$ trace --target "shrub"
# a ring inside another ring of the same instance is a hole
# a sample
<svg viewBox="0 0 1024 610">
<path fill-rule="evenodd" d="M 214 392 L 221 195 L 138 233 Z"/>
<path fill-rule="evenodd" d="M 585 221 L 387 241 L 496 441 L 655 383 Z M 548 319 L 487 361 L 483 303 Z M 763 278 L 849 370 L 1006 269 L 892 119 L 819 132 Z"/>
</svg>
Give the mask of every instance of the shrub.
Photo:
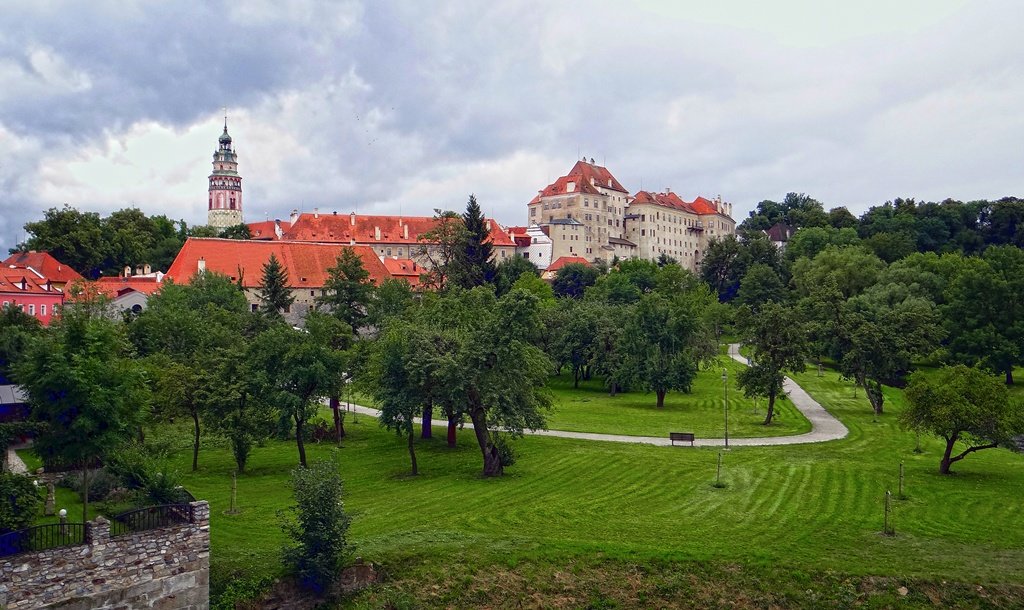
<svg viewBox="0 0 1024 610">
<path fill-rule="evenodd" d="M 143 496 L 143 502 L 149 504 L 168 504 L 184 502 L 187 498 L 180 488 L 180 473 L 170 469 L 164 452 L 138 443 L 131 443 L 122 447 L 112 454 L 107 461 L 107 469 L 114 478 L 127 489 L 139 491 Z"/>
<path fill-rule="evenodd" d="M 337 462 L 332 460 L 317 460 L 308 467 L 298 467 L 292 473 L 292 482 L 296 504 L 291 509 L 293 519 L 285 519 L 282 527 L 291 541 L 283 550 L 286 564 L 294 570 L 301 584 L 318 594 L 325 593 L 336 579 L 343 564 L 351 550 L 346 539 L 350 519 L 345 512 L 342 500 L 343 486 Z"/>
<path fill-rule="evenodd" d="M 23 529 L 31 525 L 39 513 L 39 509 L 42 502 L 41 491 L 30 478 L 23 475 L 8 473 L 0 473 L 0 533 L 4 533 Z"/>
<path fill-rule="evenodd" d="M 106 499 L 113 491 L 121 486 L 121 482 L 118 477 L 110 473 L 105 469 L 90 469 L 88 481 L 88 497 L 90 501 L 100 501 Z M 69 473 L 62 478 L 58 485 L 80 493 L 82 488 L 82 471 L 75 471 Z"/>
<path fill-rule="evenodd" d="M 516 460 L 515 452 L 507 437 L 496 433 L 493 439 L 493 444 L 497 451 L 500 462 L 503 467 L 508 467 L 513 465 Z"/>
</svg>

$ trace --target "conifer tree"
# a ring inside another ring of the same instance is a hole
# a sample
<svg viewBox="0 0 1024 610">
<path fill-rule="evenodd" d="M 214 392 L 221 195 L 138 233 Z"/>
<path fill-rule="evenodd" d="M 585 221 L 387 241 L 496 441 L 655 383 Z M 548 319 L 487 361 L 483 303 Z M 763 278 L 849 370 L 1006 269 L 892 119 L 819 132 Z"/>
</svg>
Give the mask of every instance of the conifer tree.
<svg viewBox="0 0 1024 610">
<path fill-rule="evenodd" d="M 350 248 L 344 248 L 338 257 L 335 265 L 328 270 L 328 278 L 324 285 L 322 294 L 317 300 L 318 305 L 327 307 L 332 315 L 345 322 L 355 330 L 364 324 L 370 300 L 373 294 L 373 285 L 370 280 L 370 275 L 363 265 L 358 255 Z"/>
<path fill-rule="evenodd" d="M 260 309 L 263 314 L 273 318 L 281 319 L 281 312 L 288 308 L 295 300 L 289 288 L 289 279 L 288 274 L 274 254 L 271 255 L 267 263 L 263 265 L 263 276 L 258 288 L 257 296 L 261 303 Z"/>
<path fill-rule="evenodd" d="M 463 218 L 467 233 L 463 253 L 462 276 L 459 281 L 465 288 L 472 288 L 494 280 L 496 269 L 491 259 L 493 247 L 489 242 L 489 233 L 486 220 L 474 195 L 470 195 Z"/>
</svg>

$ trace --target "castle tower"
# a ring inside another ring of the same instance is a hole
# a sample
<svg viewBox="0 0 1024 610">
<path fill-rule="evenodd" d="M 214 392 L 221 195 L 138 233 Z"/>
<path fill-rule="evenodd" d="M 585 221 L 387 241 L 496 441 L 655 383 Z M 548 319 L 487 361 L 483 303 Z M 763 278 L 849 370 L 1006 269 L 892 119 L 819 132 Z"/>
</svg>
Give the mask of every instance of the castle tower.
<svg viewBox="0 0 1024 610">
<path fill-rule="evenodd" d="M 232 139 L 228 132 L 226 114 L 225 117 L 224 130 L 219 139 L 219 146 L 213 156 L 213 171 L 209 178 L 209 193 L 208 224 L 213 227 L 225 228 L 243 223 L 241 178 L 237 171 L 237 156 L 232 147 Z"/>
</svg>

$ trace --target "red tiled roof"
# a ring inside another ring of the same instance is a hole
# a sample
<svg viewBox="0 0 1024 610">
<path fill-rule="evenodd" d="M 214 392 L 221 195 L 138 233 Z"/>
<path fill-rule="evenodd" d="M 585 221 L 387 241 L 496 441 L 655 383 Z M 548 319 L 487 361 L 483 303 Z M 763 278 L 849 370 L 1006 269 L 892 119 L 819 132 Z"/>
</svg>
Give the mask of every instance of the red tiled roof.
<svg viewBox="0 0 1024 610">
<path fill-rule="evenodd" d="M 394 277 L 406 280 L 411 286 L 416 287 L 420 285 L 420 278 L 421 274 L 426 272 L 426 269 L 411 259 L 397 258 L 386 258 L 382 260 L 389 273 Z"/>
<path fill-rule="evenodd" d="M 528 227 L 524 226 L 510 226 L 506 228 L 508 233 L 514 237 L 517 235 L 524 235 L 528 232 Z"/>
<path fill-rule="evenodd" d="M 631 204 L 651 204 L 683 211 L 699 215 L 718 214 L 716 209 L 714 203 L 707 199 L 699 196 L 692 202 L 686 202 L 673 192 L 663 193 L 652 193 L 645 191 L 640 191 L 635 195 Z"/>
<path fill-rule="evenodd" d="M 292 288 L 317 288 L 323 286 L 328 276 L 327 270 L 335 265 L 338 257 L 344 248 L 350 248 L 359 256 L 372 281 L 378 283 L 391 276 L 387 269 L 370 247 L 338 244 L 277 241 L 237 240 L 211 238 L 188 238 L 166 274 L 180 284 L 186 282 L 198 271 L 199 260 L 204 261 L 206 269 L 236 278 L 241 274 L 243 288 L 256 288 L 262 277 L 262 268 L 273 253 L 288 273 Z"/>
<path fill-rule="evenodd" d="M 156 277 L 122 277 L 101 277 L 95 283 L 98 292 L 105 295 L 110 298 L 116 298 L 124 294 L 129 291 L 135 291 L 143 293 L 147 295 L 152 295 L 160 289 L 161 283 L 157 281 Z"/>
<path fill-rule="evenodd" d="M 262 221 L 260 222 L 248 223 L 248 225 L 252 239 L 259 239 L 263 240 L 270 239 L 277 239 L 275 228 L 275 221 Z"/>
<path fill-rule="evenodd" d="M 279 239 L 286 241 L 369 244 L 384 243 L 413 245 L 423 243 L 419 237 L 435 228 L 436 222 L 432 217 L 343 214 L 317 214 L 305 213 L 299 215 L 293 224 L 288 221 L 281 221 L 283 236 Z M 515 244 L 499 223 L 490 219 L 490 242 L 498 246 L 514 246 Z M 248 225 L 255 239 L 260 231 L 259 239 L 276 239 L 273 223 L 261 222 Z"/>
<path fill-rule="evenodd" d="M 554 272 L 569 264 L 582 264 L 586 266 L 592 266 L 590 262 L 581 257 L 571 256 L 562 256 L 553 262 L 544 272 Z"/>
<path fill-rule="evenodd" d="M 13 270 L 5 269 L 3 274 L 0 277 L 0 292 L 7 293 L 32 294 L 51 294 L 61 292 L 53 286 L 45 279 L 26 274 L 19 274 L 17 269 Z"/>
<path fill-rule="evenodd" d="M 561 177 L 553 183 L 547 186 L 531 203 L 536 202 L 540 197 L 544 197 L 578 192 L 588 194 L 599 194 L 598 186 L 628 194 L 627 190 L 615 178 L 607 168 L 589 163 L 582 160 L 576 163 L 567 175 Z M 572 182 L 572 190 L 568 188 Z"/>
<path fill-rule="evenodd" d="M 16 268 L 21 269 L 30 268 L 52 282 L 63 284 L 83 279 L 78 272 L 62 263 L 46 252 L 29 251 L 31 252 L 17 252 L 8 257 L 1 265 L 6 269 Z"/>
</svg>

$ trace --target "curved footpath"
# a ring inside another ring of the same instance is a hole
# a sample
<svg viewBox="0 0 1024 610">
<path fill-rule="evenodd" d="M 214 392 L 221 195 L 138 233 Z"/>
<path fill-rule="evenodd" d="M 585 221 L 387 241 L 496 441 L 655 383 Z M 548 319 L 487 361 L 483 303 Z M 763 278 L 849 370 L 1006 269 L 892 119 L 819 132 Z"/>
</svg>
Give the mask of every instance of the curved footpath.
<svg viewBox="0 0 1024 610">
<path fill-rule="evenodd" d="M 848 429 L 790 378 L 786 377 L 784 383 L 784 389 L 792 403 L 811 422 L 811 431 L 800 435 L 765 437 L 729 438 L 729 446 L 768 446 L 816 443 L 841 439 L 848 435 Z M 524 434 L 598 441 L 632 443 L 666 446 L 671 444 L 669 436 L 661 437 L 620 435 L 549 430 L 525 431 Z M 709 447 L 724 446 L 724 438 L 699 438 L 695 440 L 695 446 Z M 744 365 L 748 364 L 747 359 L 739 354 L 739 344 L 730 344 L 728 350 L 729 356 Z M 357 405 L 351 405 L 356 412 L 376 417 L 380 413 L 375 409 Z M 465 427 L 472 428 L 472 424 L 466 423 Z M 685 443 L 676 446 L 689 447 Z M 418 417 L 415 422 L 421 423 Z"/>
</svg>

